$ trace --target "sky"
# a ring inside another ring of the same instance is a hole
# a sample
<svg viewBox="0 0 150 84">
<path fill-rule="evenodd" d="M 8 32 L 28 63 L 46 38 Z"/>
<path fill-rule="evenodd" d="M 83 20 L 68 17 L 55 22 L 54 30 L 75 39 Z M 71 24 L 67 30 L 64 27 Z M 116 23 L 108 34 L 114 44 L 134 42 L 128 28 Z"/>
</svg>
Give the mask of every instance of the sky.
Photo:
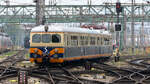
<svg viewBox="0 0 150 84">
<path fill-rule="evenodd" d="M 46 2 L 46 4 L 48 4 L 52 2 L 56 2 L 56 4 L 61 5 L 87 5 L 88 0 L 45 0 Z M 9 0 L 10 2 L 10 4 L 15 5 L 33 5 L 36 3 L 33 3 L 33 0 Z M 114 3 L 118 1 L 118 0 L 91 0 L 92 4 L 95 5 L 99 5 L 107 2 L 112 3 L 110 2 Z M 132 1 L 130 0 L 119 0 L 121 3 L 129 3 Z M 135 3 L 140 3 L 148 1 L 150 1 L 150 0 L 134 0 L 137 2 Z M 0 3 L 1 4 L 5 4 L 4 1 L 6 0 L 1 0 Z"/>
</svg>

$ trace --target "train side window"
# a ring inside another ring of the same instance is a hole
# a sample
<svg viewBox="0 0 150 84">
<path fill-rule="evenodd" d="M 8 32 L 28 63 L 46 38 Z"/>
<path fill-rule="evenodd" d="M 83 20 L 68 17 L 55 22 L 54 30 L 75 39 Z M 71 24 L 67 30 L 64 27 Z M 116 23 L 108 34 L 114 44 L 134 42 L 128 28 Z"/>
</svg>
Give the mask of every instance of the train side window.
<svg viewBox="0 0 150 84">
<path fill-rule="evenodd" d="M 50 43 L 51 41 L 51 35 L 49 34 L 42 34 L 42 42 L 45 43 Z"/>
<path fill-rule="evenodd" d="M 52 42 L 55 43 L 60 43 L 61 41 L 61 36 L 58 34 L 53 34 L 52 37 Z"/>
<path fill-rule="evenodd" d="M 107 38 L 107 45 L 110 45 L 110 40 L 111 39 Z"/>
<path fill-rule="evenodd" d="M 108 38 L 104 38 L 104 45 L 109 45 L 109 39 Z"/>
<path fill-rule="evenodd" d="M 104 42 L 104 38 L 102 36 L 101 41 L 101 45 L 105 45 L 103 44 Z"/>
<path fill-rule="evenodd" d="M 80 36 L 80 45 L 84 45 L 84 37 L 82 36 Z"/>
<path fill-rule="evenodd" d="M 95 45 L 95 37 L 90 37 L 90 45 Z"/>
<path fill-rule="evenodd" d="M 35 43 L 40 43 L 41 41 L 41 35 L 39 34 L 34 34 L 32 37 L 32 42 Z"/>
<path fill-rule="evenodd" d="M 76 46 L 78 45 L 78 37 L 76 36 L 71 36 L 71 45 Z"/>
<path fill-rule="evenodd" d="M 69 47 L 70 43 L 70 37 L 71 36 L 67 35 L 67 44 Z"/>
<path fill-rule="evenodd" d="M 111 39 L 109 41 L 109 45 L 113 44 L 112 43 L 112 38 L 108 38 Z"/>
<path fill-rule="evenodd" d="M 88 36 L 85 36 L 85 45 L 88 45 Z"/>
<path fill-rule="evenodd" d="M 97 45 L 101 45 L 101 38 L 99 37 L 97 37 Z"/>
</svg>

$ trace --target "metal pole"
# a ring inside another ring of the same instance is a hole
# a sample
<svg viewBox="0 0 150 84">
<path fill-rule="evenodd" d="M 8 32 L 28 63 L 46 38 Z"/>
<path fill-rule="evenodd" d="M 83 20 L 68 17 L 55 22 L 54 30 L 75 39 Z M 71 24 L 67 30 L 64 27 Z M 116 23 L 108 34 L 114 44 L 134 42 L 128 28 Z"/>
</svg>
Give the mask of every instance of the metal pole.
<svg viewBox="0 0 150 84">
<path fill-rule="evenodd" d="M 123 28 L 124 32 L 124 48 L 127 48 L 126 43 L 127 39 L 126 41 L 127 38 L 127 34 L 126 27 L 127 16 L 126 18 L 126 12 L 124 12 L 124 30 Z"/>
<path fill-rule="evenodd" d="M 119 33 L 120 32 L 116 31 L 116 44 L 119 49 Z M 119 24 L 119 13 L 117 13 L 117 24 Z"/>
<path fill-rule="evenodd" d="M 46 0 L 36 0 L 36 25 L 41 25 L 43 20 L 44 15 L 45 1 Z"/>
<path fill-rule="evenodd" d="M 145 51 L 144 48 L 145 50 L 144 46 L 145 48 L 145 43 L 144 30 L 144 11 L 143 2 L 142 5 L 142 16 L 143 20 L 142 21 L 142 30 L 141 28 L 142 32 L 141 30 L 141 38 L 142 36 L 141 40 L 143 40 L 141 42 L 143 50 Z"/>
<path fill-rule="evenodd" d="M 116 31 L 116 45 L 119 49 L 119 33 L 120 32 Z M 119 24 L 119 13 L 117 13 L 117 24 Z M 119 2 L 119 0 L 116 1 Z"/>
<path fill-rule="evenodd" d="M 134 43 L 135 43 L 134 39 L 135 41 L 134 36 L 135 38 L 134 33 L 134 1 L 132 0 L 132 5 L 131 18 L 132 20 L 131 25 L 132 37 L 132 53 L 134 53 L 134 49 L 135 45 Z"/>
</svg>

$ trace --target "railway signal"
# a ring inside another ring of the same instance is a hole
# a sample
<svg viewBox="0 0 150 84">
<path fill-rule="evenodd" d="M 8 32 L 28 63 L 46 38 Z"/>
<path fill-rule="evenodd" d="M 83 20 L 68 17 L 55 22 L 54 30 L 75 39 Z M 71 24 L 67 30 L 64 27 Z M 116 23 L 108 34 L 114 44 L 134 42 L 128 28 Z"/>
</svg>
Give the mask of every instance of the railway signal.
<svg viewBox="0 0 150 84">
<path fill-rule="evenodd" d="M 121 31 L 121 24 L 115 24 L 115 31 Z"/>
<path fill-rule="evenodd" d="M 115 24 L 116 38 L 116 43 L 118 46 L 120 42 L 119 39 L 118 39 L 120 34 L 118 33 L 121 33 L 117 31 L 121 31 L 121 24 L 119 24 L 119 15 L 121 11 L 122 13 L 122 9 L 121 4 L 120 2 L 116 2 L 116 6 L 117 18 L 117 23 Z M 118 52 L 119 54 L 119 45 L 118 48 L 116 48 L 118 51 L 116 53 L 115 57 L 115 61 L 119 61 L 119 56 Z"/>
<path fill-rule="evenodd" d="M 118 2 L 116 4 L 116 11 L 118 14 L 123 11 L 122 10 L 121 4 L 122 3 Z"/>
</svg>

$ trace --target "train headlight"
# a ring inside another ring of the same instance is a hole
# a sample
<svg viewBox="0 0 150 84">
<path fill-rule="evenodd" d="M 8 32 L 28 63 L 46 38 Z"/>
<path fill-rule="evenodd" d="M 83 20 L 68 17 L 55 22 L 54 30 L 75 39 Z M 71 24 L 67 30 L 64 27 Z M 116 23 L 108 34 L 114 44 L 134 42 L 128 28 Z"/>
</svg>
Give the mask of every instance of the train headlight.
<svg viewBox="0 0 150 84">
<path fill-rule="evenodd" d="M 57 53 L 58 53 L 58 49 L 55 49 L 54 52 Z"/>
<path fill-rule="evenodd" d="M 58 55 L 56 54 L 55 53 L 53 57 L 55 58 L 58 58 Z"/>
<path fill-rule="evenodd" d="M 36 49 L 33 51 L 36 53 L 39 51 Z"/>
</svg>

